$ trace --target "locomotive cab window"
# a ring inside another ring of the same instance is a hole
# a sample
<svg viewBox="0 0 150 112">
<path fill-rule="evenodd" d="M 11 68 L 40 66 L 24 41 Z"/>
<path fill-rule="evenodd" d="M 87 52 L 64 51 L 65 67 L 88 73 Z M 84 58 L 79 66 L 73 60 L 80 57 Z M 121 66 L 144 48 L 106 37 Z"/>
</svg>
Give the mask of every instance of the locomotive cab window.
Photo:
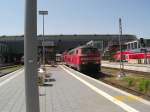
<svg viewBox="0 0 150 112">
<path fill-rule="evenodd" d="M 95 53 L 97 53 L 99 51 L 95 48 L 82 48 L 82 54 Z"/>
<path fill-rule="evenodd" d="M 69 53 L 70 55 L 74 53 L 74 50 L 71 50 Z"/>
<path fill-rule="evenodd" d="M 76 54 L 78 54 L 78 50 L 76 50 Z"/>
</svg>

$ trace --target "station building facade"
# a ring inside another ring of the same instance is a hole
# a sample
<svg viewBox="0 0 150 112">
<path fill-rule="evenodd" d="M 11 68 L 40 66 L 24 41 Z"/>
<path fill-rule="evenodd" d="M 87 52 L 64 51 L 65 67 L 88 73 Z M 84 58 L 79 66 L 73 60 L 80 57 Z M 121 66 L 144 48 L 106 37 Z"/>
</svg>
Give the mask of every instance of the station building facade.
<svg viewBox="0 0 150 112">
<path fill-rule="evenodd" d="M 5 61 L 5 56 L 7 55 L 8 51 L 8 45 L 4 43 L 0 43 L 0 63 L 4 63 Z"/>
<path fill-rule="evenodd" d="M 46 52 L 47 56 L 51 56 L 47 54 L 50 54 L 51 52 L 60 53 L 61 53 L 67 50 L 74 48 L 78 46 L 83 45 L 92 40 L 95 41 L 99 41 L 101 44 L 102 42 L 101 49 L 105 49 L 111 42 L 111 44 L 118 43 L 119 37 L 119 35 L 100 35 L 96 34 L 86 35 L 78 35 L 74 34 L 76 35 L 47 35 L 43 37 L 44 36 L 39 35 L 37 38 L 37 41 L 39 50 L 39 54 L 41 53 L 42 47 L 42 42 L 44 37 L 44 40 L 44 41 L 48 43 L 53 43 L 53 45 L 50 45 L 52 44 L 46 46 Z M 0 37 L 0 43 L 6 46 L 7 46 L 7 52 L 4 52 L 6 53 L 0 51 L 1 55 L 1 59 L 6 60 L 3 62 L 10 62 L 21 59 L 21 58 L 24 54 L 24 36 L 4 36 Z M 135 35 L 130 35 L 126 34 L 128 35 L 122 35 L 121 38 L 122 42 L 124 43 L 136 40 L 137 39 Z M 3 47 L 2 49 L 4 49 Z"/>
<path fill-rule="evenodd" d="M 9 63 L 14 61 L 16 62 L 20 60 L 20 58 L 23 54 L 23 48 L 24 50 L 23 44 L 23 40 L 21 39 L 15 40 L 18 38 L 14 37 L 0 37 L 0 63 Z"/>
<path fill-rule="evenodd" d="M 141 48 L 143 48 L 141 44 L 139 39 L 136 40 L 128 42 L 125 43 L 127 47 L 127 50 L 132 50 L 136 52 L 141 52 Z M 144 39 L 145 46 L 144 49 L 145 47 L 148 51 L 150 48 L 150 39 Z"/>
<path fill-rule="evenodd" d="M 137 40 L 132 41 L 128 42 L 125 43 L 126 48 L 127 47 L 122 53 L 123 57 L 124 55 L 124 61 L 125 59 L 128 63 L 143 64 L 150 64 L 150 39 L 142 39 L 143 40 L 141 43 L 141 39 L 137 39 Z M 116 52 L 116 55 L 115 53 L 114 57 L 116 60 L 120 60 L 120 52 Z M 144 47 L 143 45 L 144 42 Z"/>
</svg>

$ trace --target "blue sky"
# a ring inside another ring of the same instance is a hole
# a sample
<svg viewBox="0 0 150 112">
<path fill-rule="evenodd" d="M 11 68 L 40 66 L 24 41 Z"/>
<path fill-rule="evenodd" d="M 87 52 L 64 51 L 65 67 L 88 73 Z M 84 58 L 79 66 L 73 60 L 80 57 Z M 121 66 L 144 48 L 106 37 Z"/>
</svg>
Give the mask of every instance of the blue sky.
<svg viewBox="0 0 150 112">
<path fill-rule="evenodd" d="M 115 34 L 119 33 L 118 26 L 118 18 L 120 17 L 122 18 L 123 28 L 123 33 L 128 34 L 133 34 L 138 36 L 139 37 L 150 38 L 150 13 L 149 15 L 150 7 L 150 0 L 37 0 L 38 2 L 38 10 L 47 10 L 49 11 L 49 15 L 45 17 L 45 34 Z M 0 3 L 0 35 L 22 35 L 24 31 L 24 12 L 25 0 L 1 0 Z M 42 17 L 38 15 L 38 34 L 42 34 Z"/>
</svg>

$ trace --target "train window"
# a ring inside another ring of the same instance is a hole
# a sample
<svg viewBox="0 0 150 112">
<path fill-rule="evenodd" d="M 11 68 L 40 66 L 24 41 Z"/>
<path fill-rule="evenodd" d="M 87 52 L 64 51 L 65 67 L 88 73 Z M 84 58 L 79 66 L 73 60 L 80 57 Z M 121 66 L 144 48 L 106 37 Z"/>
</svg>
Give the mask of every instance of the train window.
<svg viewBox="0 0 150 112">
<path fill-rule="evenodd" d="M 70 51 L 69 52 L 70 55 L 74 53 L 74 50 L 72 50 Z"/>
<path fill-rule="evenodd" d="M 78 50 L 76 50 L 76 54 L 78 54 Z"/>
<path fill-rule="evenodd" d="M 97 53 L 99 51 L 95 48 L 82 48 L 82 54 L 95 53 Z"/>
</svg>

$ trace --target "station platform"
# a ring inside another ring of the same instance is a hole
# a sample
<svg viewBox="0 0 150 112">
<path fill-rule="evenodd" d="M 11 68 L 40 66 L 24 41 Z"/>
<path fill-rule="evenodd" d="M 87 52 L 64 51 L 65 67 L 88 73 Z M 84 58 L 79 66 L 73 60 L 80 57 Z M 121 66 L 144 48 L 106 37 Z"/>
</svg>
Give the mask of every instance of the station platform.
<svg viewBox="0 0 150 112">
<path fill-rule="evenodd" d="M 150 102 L 113 87 L 104 83 L 89 77 L 81 73 L 67 67 L 63 65 L 60 65 L 56 67 L 49 67 L 48 73 L 49 72 L 50 72 L 52 76 L 51 77 L 51 81 L 47 84 L 44 86 L 40 86 L 39 88 L 40 108 L 40 112 L 149 112 L 150 108 Z M 17 71 L 0 78 L 0 112 L 26 112 L 25 105 L 25 100 L 24 75 L 24 71 L 25 70 L 21 69 Z"/>
<path fill-rule="evenodd" d="M 130 64 L 126 62 L 124 62 L 124 69 L 136 71 L 143 72 L 150 72 L 150 64 Z M 102 61 L 101 63 L 103 67 L 117 68 L 120 68 L 120 63 L 118 62 L 112 62 L 106 61 Z"/>
</svg>

